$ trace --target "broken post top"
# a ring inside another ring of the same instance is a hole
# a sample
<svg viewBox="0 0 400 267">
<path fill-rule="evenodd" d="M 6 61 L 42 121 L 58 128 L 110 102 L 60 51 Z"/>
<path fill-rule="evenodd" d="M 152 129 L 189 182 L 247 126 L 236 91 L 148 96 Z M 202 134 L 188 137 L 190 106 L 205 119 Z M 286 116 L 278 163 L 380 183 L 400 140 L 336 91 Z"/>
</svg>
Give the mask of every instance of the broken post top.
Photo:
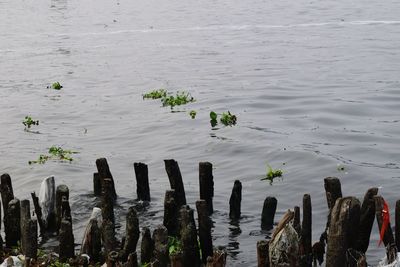
<svg viewBox="0 0 400 267">
<path fill-rule="evenodd" d="M 337 199 L 342 197 L 341 184 L 339 179 L 335 177 L 328 177 L 324 179 L 324 185 L 326 193 L 328 208 L 331 210 L 335 204 L 335 203 Z"/>
<path fill-rule="evenodd" d="M 184 187 L 181 173 L 179 167 L 178 163 L 173 159 L 166 159 L 168 160 L 164 160 L 165 164 L 165 168 L 168 176 L 171 188 L 175 190 L 175 197 L 178 207 L 183 206 L 181 205 L 186 205 L 186 199 Z"/>
<path fill-rule="evenodd" d="M 99 174 L 104 178 L 113 178 L 109 168 L 109 166 L 106 158 L 98 158 L 96 161 L 96 166 Z"/>
<path fill-rule="evenodd" d="M 212 164 L 209 162 L 200 162 L 199 165 L 199 175 L 200 195 L 200 199 L 202 199 L 206 201 L 207 205 L 207 209 L 209 214 L 213 214 L 213 205 L 212 201 L 214 194 L 214 184 L 212 170 Z"/>
</svg>

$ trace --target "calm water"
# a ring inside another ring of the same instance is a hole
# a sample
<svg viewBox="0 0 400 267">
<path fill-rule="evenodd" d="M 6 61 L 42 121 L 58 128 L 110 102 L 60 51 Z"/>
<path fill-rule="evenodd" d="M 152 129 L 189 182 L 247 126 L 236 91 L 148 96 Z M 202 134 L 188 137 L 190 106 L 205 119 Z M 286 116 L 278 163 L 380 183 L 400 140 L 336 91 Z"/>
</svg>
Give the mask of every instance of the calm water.
<svg viewBox="0 0 400 267">
<path fill-rule="evenodd" d="M 0 0 L 0 172 L 12 175 L 15 195 L 21 199 L 28 198 L 31 191 L 38 191 L 42 178 L 55 174 L 57 184 L 65 183 L 70 187 L 76 243 L 80 243 L 89 213 L 96 202 L 92 194 L 92 174 L 95 170 L 95 158 L 106 157 L 113 173 L 119 198 L 117 212 L 123 227 L 124 215 L 129 205 L 137 205 L 132 162 L 143 161 L 149 165 L 152 200 L 150 206 L 140 212 L 140 226 L 154 226 L 162 222 L 164 193 L 169 186 L 162 159 L 175 158 L 180 164 L 189 204 L 193 207 L 198 197 L 198 161 L 211 161 L 214 165 L 215 189 L 214 244 L 227 247 L 229 266 L 254 266 L 256 262 L 256 242 L 267 235 L 260 232 L 260 214 L 265 196 L 277 196 L 278 202 L 277 221 L 287 209 L 301 204 L 303 193 L 311 193 L 313 207 L 313 239 L 317 241 L 326 221 L 327 210 L 322 179 L 327 176 L 340 176 L 344 195 L 352 195 L 362 198 L 368 187 L 377 186 L 393 208 L 400 188 L 400 19 L 400 3 L 396 1 L 208 1 L 144 1 L 60 0 L 56 1 Z M 155 101 L 143 101 L 142 93 L 161 86 L 172 91 L 183 89 L 190 92 L 198 101 L 172 113 Z M 72 164 L 49 162 L 43 165 L 28 166 L 28 161 L 35 159 L 53 145 L 61 145 L 65 148 L 79 151 Z M 229 195 L 235 178 L 243 182 L 243 218 L 238 226 L 230 225 L 228 214 Z M 229 110 L 238 116 L 238 126 L 211 129 L 208 115 L 211 110 L 221 112 Z M 384 248 L 377 248 L 378 232 L 375 224 L 367 258 L 374 265 L 384 254 Z M 266 163 L 284 170 L 284 177 L 272 185 L 259 179 L 265 174 Z M 21 123 L 26 114 L 39 119 L 38 134 L 25 132 Z M 60 81 L 64 87 L 61 91 L 45 89 L 53 81 Z M 194 108 L 198 114 L 195 120 L 190 119 L 188 112 Z M 48 240 L 47 247 L 58 243 L 54 240 Z M 338 164 L 345 167 L 345 171 L 338 171 Z"/>
</svg>

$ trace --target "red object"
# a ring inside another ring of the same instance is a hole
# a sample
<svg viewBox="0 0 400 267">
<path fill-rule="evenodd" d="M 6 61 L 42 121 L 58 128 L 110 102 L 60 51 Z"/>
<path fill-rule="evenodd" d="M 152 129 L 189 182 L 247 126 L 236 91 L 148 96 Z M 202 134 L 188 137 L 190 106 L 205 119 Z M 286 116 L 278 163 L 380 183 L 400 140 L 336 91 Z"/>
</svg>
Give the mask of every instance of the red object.
<svg viewBox="0 0 400 267">
<path fill-rule="evenodd" d="M 390 224 L 390 219 L 389 208 L 387 202 L 384 200 L 382 212 L 382 217 L 383 221 L 382 226 L 380 233 L 380 240 L 378 244 L 379 247 L 382 242 L 384 237 L 384 235 L 387 229 L 389 224 Z"/>
</svg>

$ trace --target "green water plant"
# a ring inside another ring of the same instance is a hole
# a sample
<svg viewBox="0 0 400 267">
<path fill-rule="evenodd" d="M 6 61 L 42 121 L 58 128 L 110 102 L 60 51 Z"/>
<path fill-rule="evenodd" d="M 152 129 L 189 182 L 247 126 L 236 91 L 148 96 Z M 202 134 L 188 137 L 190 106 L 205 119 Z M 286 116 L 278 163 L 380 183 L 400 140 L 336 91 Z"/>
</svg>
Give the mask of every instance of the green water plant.
<svg viewBox="0 0 400 267">
<path fill-rule="evenodd" d="M 24 121 L 23 119 L 22 123 L 25 127 L 25 130 L 30 129 L 32 125 L 39 125 L 39 120 L 35 120 L 30 116 L 25 116 Z"/>
<path fill-rule="evenodd" d="M 192 119 L 196 119 L 195 118 L 197 114 L 198 113 L 194 110 L 191 110 L 189 114 Z"/>
<path fill-rule="evenodd" d="M 64 87 L 58 82 L 54 82 L 51 86 L 52 89 L 59 90 Z"/>
<path fill-rule="evenodd" d="M 47 162 L 49 160 L 57 160 L 67 162 L 72 162 L 73 160 L 72 156 L 70 155 L 74 154 L 78 153 L 78 152 L 70 150 L 66 150 L 61 147 L 57 146 L 53 146 L 49 148 L 47 156 L 46 154 L 40 154 L 37 160 L 30 161 L 27 163 L 32 164 L 43 164 Z"/>
<path fill-rule="evenodd" d="M 163 106 L 170 106 L 171 110 L 172 109 L 176 106 L 184 105 L 189 103 L 191 102 L 195 102 L 195 99 L 187 92 L 178 92 L 174 95 L 168 95 L 162 98 L 161 101 Z"/>
<path fill-rule="evenodd" d="M 143 99 L 159 99 L 163 98 L 167 96 L 167 90 L 163 89 L 156 89 L 147 93 L 143 94 Z"/>
<path fill-rule="evenodd" d="M 219 115 L 221 115 L 220 121 L 223 125 L 227 126 L 231 126 L 235 125 L 237 121 L 237 117 L 229 111 L 223 113 Z M 215 127 L 218 123 L 218 115 L 216 112 L 212 111 L 210 113 L 210 123 L 212 127 Z"/>
<path fill-rule="evenodd" d="M 262 180 L 269 180 L 271 185 L 272 185 L 274 179 L 278 177 L 282 177 L 283 173 L 284 172 L 280 169 L 276 169 L 274 170 L 268 163 L 267 165 L 267 169 L 266 176 L 261 179 Z"/>
<path fill-rule="evenodd" d="M 178 254 L 181 252 L 182 252 L 182 245 L 180 241 L 177 237 L 172 236 L 168 236 L 168 249 L 169 255 L 173 255 Z"/>
</svg>

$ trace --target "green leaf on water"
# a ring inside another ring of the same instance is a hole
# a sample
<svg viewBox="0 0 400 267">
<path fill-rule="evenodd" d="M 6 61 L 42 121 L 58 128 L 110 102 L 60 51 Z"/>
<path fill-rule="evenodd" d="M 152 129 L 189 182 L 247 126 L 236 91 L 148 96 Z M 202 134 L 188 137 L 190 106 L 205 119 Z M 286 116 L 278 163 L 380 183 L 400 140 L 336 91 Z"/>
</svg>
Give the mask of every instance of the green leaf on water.
<svg viewBox="0 0 400 267">
<path fill-rule="evenodd" d="M 195 110 L 191 110 L 189 114 L 193 120 L 194 119 L 195 119 L 197 112 Z"/>
</svg>

